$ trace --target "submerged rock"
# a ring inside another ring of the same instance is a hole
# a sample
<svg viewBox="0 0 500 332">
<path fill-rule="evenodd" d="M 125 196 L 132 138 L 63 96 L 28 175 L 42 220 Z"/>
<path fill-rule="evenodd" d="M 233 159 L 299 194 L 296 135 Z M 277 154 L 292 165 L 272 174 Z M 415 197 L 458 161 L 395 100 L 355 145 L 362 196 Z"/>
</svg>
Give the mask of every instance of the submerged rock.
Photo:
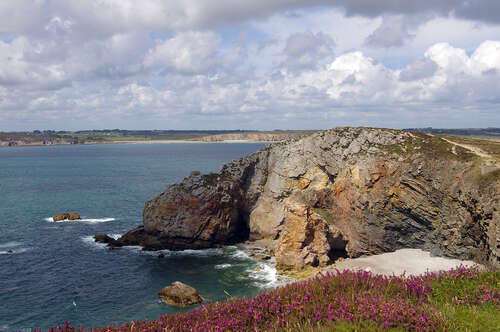
<svg viewBox="0 0 500 332">
<path fill-rule="evenodd" d="M 394 251 L 403 248 L 420 248 L 436 255 L 467 259 L 500 267 L 500 248 L 497 240 L 500 236 L 500 177 L 482 175 L 478 178 L 479 157 L 463 149 L 453 149 L 453 145 L 438 137 L 397 130 L 366 128 L 337 128 L 298 139 L 275 144 L 255 153 L 224 165 L 216 173 L 203 175 L 195 172 L 178 184 L 168 185 L 163 192 L 144 205 L 143 225 L 127 233 L 116 242 L 120 245 L 140 245 L 147 250 L 169 249 L 174 250 L 206 248 L 245 241 L 268 240 L 274 244 L 272 251 L 276 257 L 277 267 L 281 270 L 298 270 L 327 265 L 342 257 L 356 257 Z"/>
<path fill-rule="evenodd" d="M 178 306 L 188 306 L 200 303 L 204 301 L 204 300 L 200 293 L 196 289 L 181 282 L 175 281 L 169 286 L 164 287 L 158 294 L 161 300 L 171 305 Z"/>
<path fill-rule="evenodd" d="M 80 220 L 81 218 L 81 217 L 78 213 L 74 213 L 65 213 L 53 215 L 53 221 L 58 222 L 56 221 L 71 220 Z"/>
</svg>

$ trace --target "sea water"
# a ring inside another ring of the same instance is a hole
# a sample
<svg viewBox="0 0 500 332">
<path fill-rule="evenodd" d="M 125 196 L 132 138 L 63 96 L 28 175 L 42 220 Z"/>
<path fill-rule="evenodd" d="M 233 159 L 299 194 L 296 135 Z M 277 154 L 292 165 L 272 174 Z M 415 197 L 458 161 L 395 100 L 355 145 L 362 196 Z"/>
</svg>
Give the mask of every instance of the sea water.
<svg viewBox="0 0 500 332">
<path fill-rule="evenodd" d="M 221 164 L 258 150 L 264 144 L 250 143 L 173 143 L 146 144 L 86 145 L 0 148 L 0 331 L 43 329 L 67 321 L 77 326 L 97 327 L 141 319 L 155 319 L 162 314 L 188 310 L 175 308 L 160 302 L 156 293 L 163 287 L 178 280 L 197 288 L 207 300 L 215 301 L 233 297 L 250 296 L 277 284 L 275 270 L 268 264 L 252 260 L 241 246 L 205 250 L 161 251 L 164 257 L 159 257 L 160 252 L 146 252 L 137 247 L 110 250 L 92 240 L 94 234 L 106 233 L 116 237 L 141 224 L 144 203 L 162 191 L 166 184 L 177 182 L 194 170 L 205 172 L 216 171 Z M 82 217 L 81 221 L 53 222 L 51 215 L 64 212 L 78 212 Z"/>
</svg>

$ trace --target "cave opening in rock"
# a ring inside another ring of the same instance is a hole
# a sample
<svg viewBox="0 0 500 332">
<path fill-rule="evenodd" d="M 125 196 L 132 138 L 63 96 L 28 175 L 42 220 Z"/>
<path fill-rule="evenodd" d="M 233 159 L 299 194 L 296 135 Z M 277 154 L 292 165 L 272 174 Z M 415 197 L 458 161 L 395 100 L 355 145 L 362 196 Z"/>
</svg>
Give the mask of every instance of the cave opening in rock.
<svg viewBox="0 0 500 332">
<path fill-rule="evenodd" d="M 249 220 L 249 213 L 246 211 L 239 211 L 237 220 L 236 225 L 236 230 L 234 233 L 234 237 L 233 241 L 236 243 L 244 242 L 248 240 L 249 238 L 250 233 Z"/>
<path fill-rule="evenodd" d="M 345 240 L 341 233 L 339 235 L 330 239 L 330 245 L 331 249 L 328 255 L 332 262 L 334 262 L 340 258 L 348 258 L 348 254 L 346 248 L 348 241 L 349 240 Z"/>
</svg>

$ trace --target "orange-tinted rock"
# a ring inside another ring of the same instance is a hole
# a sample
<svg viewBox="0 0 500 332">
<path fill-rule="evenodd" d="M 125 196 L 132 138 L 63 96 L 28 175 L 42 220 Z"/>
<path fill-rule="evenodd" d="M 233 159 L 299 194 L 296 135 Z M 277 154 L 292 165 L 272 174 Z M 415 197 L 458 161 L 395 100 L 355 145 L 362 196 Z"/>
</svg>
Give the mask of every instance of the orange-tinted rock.
<svg viewBox="0 0 500 332">
<path fill-rule="evenodd" d="M 77 220 L 81 219 L 80 215 L 78 213 L 74 213 L 74 212 L 72 213 L 67 213 L 57 214 L 52 217 L 54 222 L 55 221 L 72 220 Z"/>
<path fill-rule="evenodd" d="M 308 266 L 324 266 L 333 262 L 337 255 L 342 257 L 345 253 L 346 242 L 338 230 L 332 225 L 328 225 L 327 221 L 309 207 L 291 198 L 287 203 L 288 211 L 285 221 L 285 226 L 280 235 L 278 243 L 275 250 L 276 264 L 278 269 L 283 271 L 290 270 L 301 270 Z"/>
<path fill-rule="evenodd" d="M 167 186 L 163 192 L 146 204 L 143 213 L 143 226 L 129 232 L 117 241 L 121 245 L 140 245 L 149 250 L 168 249 L 195 249 L 212 247 L 247 240 L 271 240 L 277 243 L 274 250 L 279 269 L 301 269 L 311 266 L 328 264 L 341 254 L 353 257 L 388 252 L 407 247 L 424 249 L 434 254 L 474 260 L 500 267 L 500 208 L 500 180 L 493 175 L 478 181 L 477 162 L 471 154 L 452 150 L 451 144 L 439 138 L 396 130 L 367 128 L 336 128 L 299 139 L 276 144 L 256 153 L 224 165 L 217 173 L 205 175 L 194 173 L 184 179 L 181 183 Z"/>
</svg>

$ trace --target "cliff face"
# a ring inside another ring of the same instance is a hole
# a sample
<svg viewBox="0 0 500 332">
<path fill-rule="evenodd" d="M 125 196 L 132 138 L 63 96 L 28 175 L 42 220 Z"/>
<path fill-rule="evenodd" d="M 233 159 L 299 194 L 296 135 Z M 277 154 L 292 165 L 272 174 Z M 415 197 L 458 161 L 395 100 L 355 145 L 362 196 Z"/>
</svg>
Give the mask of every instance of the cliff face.
<svg viewBox="0 0 500 332">
<path fill-rule="evenodd" d="M 220 134 L 207 136 L 191 139 L 192 141 L 213 142 L 236 141 L 264 142 L 276 142 L 285 140 L 298 138 L 309 135 L 313 131 L 275 131 L 273 132 L 246 132 L 236 133 Z"/>
<path fill-rule="evenodd" d="M 481 175 L 481 158 L 438 137 L 393 130 L 361 128 L 336 128 L 292 141 L 275 144 L 251 155 L 224 165 L 216 174 L 203 175 L 195 173 L 185 178 L 180 184 L 168 185 L 163 192 L 144 206 L 144 226 L 125 234 L 118 242 L 124 245 L 139 244 L 148 249 L 172 249 L 203 248 L 249 240 L 269 239 L 273 241 L 278 268 L 282 270 L 299 270 L 307 267 L 330 264 L 338 257 L 381 253 L 407 247 L 425 249 L 435 254 L 465 259 L 470 259 L 500 267 L 500 215 L 498 211 L 500 196 L 500 178 L 496 171 Z"/>
</svg>

